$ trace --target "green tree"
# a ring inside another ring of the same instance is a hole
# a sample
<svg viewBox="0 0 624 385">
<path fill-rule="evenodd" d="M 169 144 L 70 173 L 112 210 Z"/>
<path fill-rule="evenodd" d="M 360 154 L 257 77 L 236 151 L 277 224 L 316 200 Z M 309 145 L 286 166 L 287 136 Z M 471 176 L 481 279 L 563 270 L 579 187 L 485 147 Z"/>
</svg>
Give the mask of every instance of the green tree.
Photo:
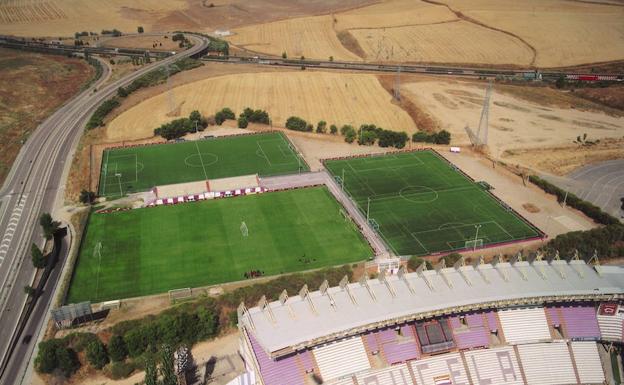
<svg viewBox="0 0 624 385">
<path fill-rule="evenodd" d="M 338 129 L 336 125 L 334 124 L 333 123 L 330 127 L 330 132 L 333 136 L 334 135 L 338 132 Z"/>
<path fill-rule="evenodd" d="M 57 349 L 61 344 L 60 340 L 54 339 L 50 340 L 39 342 L 37 356 L 35 359 L 35 369 L 40 373 L 52 373 L 58 366 L 58 362 L 56 354 Z"/>
<path fill-rule="evenodd" d="M 49 213 L 42 213 L 39 219 L 39 222 L 42 228 L 44 233 L 44 237 L 49 240 L 54 236 L 54 234 L 58 229 L 60 225 L 60 222 L 54 221 Z"/>
<path fill-rule="evenodd" d="M 128 353 L 125 344 L 123 337 L 119 335 L 113 335 L 109 342 L 108 348 L 109 354 L 111 359 L 115 362 L 123 361 L 126 357 Z"/>
<path fill-rule="evenodd" d="M 282 54 L 282 57 L 283 59 L 287 59 L 287 54 L 285 50 Z"/>
<path fill-rule="evenodd" d="M 327 129 L 327 123 L 324 121 L 322 120 L 317 123 L 316 132 L 319 133 L 326 133 Z"/>
<path fill-rule="evenodd" d="M 350 127 L 350 128 L 346 130 L 344 134 L 345 138 L 345 142 L 350 143 L 351 143 L 356 139 L 357 135 L 357 133 L 353 127 Z"/>
<path fill-rule="evenodd" d="M 137 32 L 140 34 L 144 33 L 144 28 L 142 26 L 138 26 L 137 28 Z"/>
<path fill-rule="evenodd" d="M 36 294 L 36 289 L 31 286 L 27 285 L 25 286 L 24 287 L 24 292 L 27 296 L 32 297 L 34 297 Z"/>
<path fill-rule="evenodd" d="M 247 118 L 243 117 L 245 116 L 241 116 L 238 118 L 237 125 L 238 123 L 238 128 L 247 128 L 248 124 Z"/>
<path fill-rule="evenodd" d="M 94 202 L 96 196 L 95 192 L 89 191 L 83 189 L 80 194 L 79 201 L 82 203 L 86 204 L 90 204 Z"/>
<path fill-rule="evenodd" d="M 167 344 L 164 344 L 161 351 L 161 363 L 160 372 L 162 379 L 162 385 L 177 385 L 177 378 L 175 373 L 174 364 L 174 359 L 173 350 L 171 346 Z"/>
<path fill-rule="evenodd" d="M 436 134 L 435 135 L 434 142 L 437 144 L 450 144 L 451 138 L 451 133 L 445 130 L 442 130 Z"/>
<path fill-rule="evenodd" d="M 58 365 L 58 367 L 63 373 L 66 377 L 70 377 L 80 366 L 80 363 L 75 352 L 71 349 L 67 348 L 63 346 L 58 346 L 56 350 L 56 354 Z"/>
<path fill-rule="evenodd" d="M 333 56 L 329 56 L 329 61 L 332 62 L 334 61 L 334 57 Z"/>
<path fill-rule="evenodd" d="M 145 370 L 145 376 L 144 381 L 145 385 L 157 385 L 158 383 L 157 375 L 158 377 L 156 365 L 153 359 L 149 358 L 146 363 Z"/>
<path fill-rule="evenodd" d="M 233 111 L 229 108 L 223 108 L 222 110 L 218 111 L 215 115 L 215 120 L 217 125 L 221 125 L 225 120 L 233 120 L 237 119 Z"/>
<path fill-rule="evenodd" d="M 307 129 L 308 123 L 304 120 L 300 118 L 295 116 L 290 116 L 287 120 L 285 125 L 287 129 L 297 131 L 306 131 Z"/>
<path fill-rule="evenodd" d="M 189 118 L 190 120 L 194 122 L 198 122 L 198 123 L 202 120 L 202 116 L 200 112 L 198 110 L 194 110 L 190 113 Z"/>
<path fill-rule="evenodd" d="M 39 248 L 35 243 L 32 243 L 31 248 L 31 255 L 32 263 L 35 268 L 44 268 L 46 265 L 46 260 L 42 252 Z"/>
<path fill-rule="evenodd" d="M 128 96 L 129 94 L 127 90 L 123 87 L 119 87 L 117 90 L 117 95 L 120 97 L 124 97 L 124 98 Z"/>
<path fill-rule="evenodd" d="M 97 369 L 101 369 L 109 362 L 109 358 L 106 351 L 104 344 L 98 339 L 88 344 L 86 351 L 86 355 L 87 359 L 91 366 Z"/>
</svg>

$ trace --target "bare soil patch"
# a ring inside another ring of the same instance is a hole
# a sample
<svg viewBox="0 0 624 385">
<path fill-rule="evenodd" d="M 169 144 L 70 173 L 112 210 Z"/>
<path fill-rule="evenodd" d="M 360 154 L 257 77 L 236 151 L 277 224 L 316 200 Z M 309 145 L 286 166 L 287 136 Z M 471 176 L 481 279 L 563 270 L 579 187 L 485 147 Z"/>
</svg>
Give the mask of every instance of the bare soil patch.
<svg viewBox="0 0 624 385">
<path fill-rule="evenodd" d="M 79 92 L 81 88 L 95 73 L 94 69 L 83 60 L 66 58 L 62 56 L 46 55 L 0 48 L 0 185 L 2 184 L 22 145 L 35 128 L 48 116 L 66 101 Z"/>
<path fill-rule="evenodd" d="M 619 85 L 602 88 L 583 88 L 574 90 L 575 95 L 593 102 L 601 104 L 624 112 L 624 86 Z"/>
<path fill-rule="evenodd" d="M 592 146 L 564 145 L 541 148 L 508 150 L 503 153 L 501 159 L 510 164 L 519 165 L 532 169 L 541 171 L 556 175 L 562 176 L 567 174 L 578 168 L 588 164 L 600 162 L 608 160 L 624 158 L 624 137 L 613 139 L 602 139 L 599 144 Z"/>
<path fill-rule="evenodd" d="M 540 212 L 540 209 L 533 204 L 531 203 L 526 203 L 521 206 L 530 213 L 536 213 Z"/>
<path fill-rule="evenodd" d="M 624 116 L 614 115 L 615 110 L 575 97 L 573 93 L 565 93 L 545 87 L 515 86 L 495 84 L 491 100 L 489 115 L 490 128 L 488 136 L 488 151 L 494 158 L 509 157 L 517 151 L 572 146 L 577 137 L 586 134 L 589 140 L 604 140 L 608 138 L 621 138 L 624 134 Z M 453 137 L 452 142 L 459 145 L 471 143 L 464 129 L 466 125 L 476 129 L 479 123 L 486 84 L 482 82 L 460 81 L 422 80 L 421 81 L 403 81 L 402 94 L 421 106 L 425 112 L 440 122 L 440 128 L 449 130 Z M 463 91 L 482 95 L 480 104 L 467 103 L 463 98 Z M 583 151 L 594 151 L 583 148 Z"/>
<path fill-rule="evenodd" d="M 105 39 L 101 38 L 100 41 L 100 45 L 106 47 L 126 48 L 137 49 L 148 49 L 152 51 L 181 51 L 181 49 L 178 42 L 174 42 L 171 38 L 173 34 L 163 34 L 161 35 L 131 35 Z"/>
</svg>

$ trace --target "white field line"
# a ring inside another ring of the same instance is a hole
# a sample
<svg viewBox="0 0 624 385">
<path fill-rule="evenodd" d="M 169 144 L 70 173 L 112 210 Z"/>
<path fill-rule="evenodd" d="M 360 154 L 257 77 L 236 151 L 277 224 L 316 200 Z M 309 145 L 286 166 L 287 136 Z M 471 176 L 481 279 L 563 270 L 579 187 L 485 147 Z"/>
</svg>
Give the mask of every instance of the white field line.
<svg viewBox="0 0 624 385">
<path fill-rule="evenodd" d="M 200 160 L 204 174 L 206 180 L 208 179 L 206 170 L 204 165 L 202 156 L 198 145 L 197 140 L 195 143 L 196 147 Z"/>
</svg>

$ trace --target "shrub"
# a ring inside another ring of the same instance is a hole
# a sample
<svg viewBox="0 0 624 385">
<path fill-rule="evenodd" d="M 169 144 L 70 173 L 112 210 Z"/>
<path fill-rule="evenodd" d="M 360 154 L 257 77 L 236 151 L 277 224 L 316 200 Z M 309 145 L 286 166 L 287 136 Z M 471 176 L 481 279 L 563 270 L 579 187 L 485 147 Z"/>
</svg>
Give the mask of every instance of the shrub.
<svg viewBox="0 0 624 385">
<path fill-rule="evenodd" d="M 195 130 L 195 124 L 191 122 L 191 120 L 187 118 L 180 118 L 167 123 L 162 125 L 158 128 L 154 130 L 154 135 L 159 135 L 164 138 L 168 140 L 179 138 L 183 136 L 187 133 Z"/>
<path fill-rule="evenodd" d="M 440 131 L 432 134 L 428 134 L 422 131 L 419 131 L 412 135 L 412 142 L 422 142 L 440 144 L 450 144 L 451 138 L 451 134 L 445 130 Z"/>
<path fill-rule="evenodd" d="M 334 135 L 338 132 L 338 129 L 336 125 L 334 124 L 333 123 L 330 127 L 330 132 L 333 136 Z"/>
<path fill-rule="evenodd" d="M 82 203 L 86 204 L 90 204 L 94 202 L 96 196 L 95 192 L 89 191 L 83 189 L 80 194 L 79 201 Z"/>
<path fill-rule="evenodd" d="M 264 124 L 270 124 L 270 120 L 269 115 L 266 111 L 258 109 L 259 110 L 253 110 L 250 108 L 245 108 L 240 116 L 245 118 L 248 122 Z"/>
<path fill-rule="evenodd" d="M 108 347 L 110 358 L 115 362 L 123 361 L 126 357 L 128 353 L 122 336 L 118 335 L 113 335 L 110 340 Z"/>
<path fill-rule="evenodd" d="M 92 341 L 87 347 L 86 352 L 86 356 L 88 361 L 90 365 L 97 369 L 101 369 L 109 362 L 109 358 L 106 352 L 104 344 L 99 340 Z"/>
<path fill-rule="evenodd" d="M 290 116 L 287 120 L 285 125 L 287 129 L 297 131 L 307 131 L 309 126 L 307 122 L 304 120 L 300 118 L 295 116 Z"/>
<path fill-rule="evenodd" d="M 98 107 L 94 112 L 88 121 L 86 125 L 86 129 L 92 129 L 104 125 L 103 121 L 106 116 L 114 109 L 120 105 L 120 103 L 117 97 L 112 98 L 107 100 Z"/>
<path fill-rule="evenodd" d="M 317 123 L 316 132 L 319 133 L 326 133 L 327 129 L 327 123 L 324 121 L 322 120 Z"/>
<path fill-rule="evenodd" d="M 611 224 L 606 226 L 585 231 L 579 231 L 571 232 L 559 235 L 548 242 L 544 249 L 548 255 L 553 255 L 557 249 L 563 257 L 567 257 L 572 256 L 576 249 L 583 258 L 587 259 L 591 257 L 595 250 L 601 258 L 618 257 L 622 256 L 622 245 L 624 241 L 624 225 L 619 224 Z"/>
<path fill-rule="evenodd" d="M 387 130 L 382 130 L 378 135 L 379 138 L 378 143 L 380 147 L 388 147 L 392 146 L 400 149 L 404 147 L 408 140 L 408 135 L 404 132 L 398 132 Z"/>
<path fill-rule="evenodd" d="M 605 225 L 620 224 L 619 220 L 611 215 L 604 212 L 598 207 L 589 202 L 583 200 L 574 194 L 568 192 L 566 197 L 566 191 L 539 177 L 534 175 L 529 176 L 529 181 L 548 193 L 556 196 L 558 202 L 563 202 L 564 198 L 566 200 L 566 204 L 574 208 L 579 210 L 596 222 Z"/>
<path fill-rule="evenodd" d="M 354 127 L 350 127 L 350 128 L 346 130 L 344 134 L 345 138 L 345 142 L 350 143 L 352 143 L 355 139 L 357 135 L 356 131 L 352 128 Z"/>
<path fill-rule="evenodd" d="M 347 131 L 351 130 L 355 130 L 354 129 L 351 125 L 343 125 L 340 129 L 340 134 L 343 136 L 345 136 L 347 132 Z"/>
<path fill-rule="evenodd" d="M 77 358 L 75 351 L 66 347 L 61 339 L 52 339 L 47 341 L 43 341 L 39 344 L 39 348 L 37 356 L 35 359 L 35 368 L 40 373 L 51 373 L 57 369 L 58 369 L 67 377 L 74 373 L 80 366 L 80 363 Z"/>
<path fill-rule="evenodd" d="M 137 28 L 137 32 L 140 34 L 144 33 L 144 28 L 142 26 L 138 26 Z"/>
<path fill-rule="evenodd" d="M 243 117 L 245 116 L 240 116 L 237 122 L 238 126 L 238 128 L 247 128 L 248 124 L 247 118 Z"/>
<path fill-rule="evenodd" d="M 46 265 L 46 261 L 44 256 L 42 252 L 39 248 L 35 243 L 32 243 L 31 248 L 31 255 L 32 263 L 35 268 L 44 268 Z"/>
<path fill-rule="evenodd" d="M 116 380 L 123 379 L 129 377 L 133 372 L 135 368 L 133 364 L 122 362 L 113 362 L 110 366 L 109 370 L 111 379 Z"/>
<path fill-rule="evenodd" d="M 233 120 L 237 119 L 233 111 L 229 108 L 223 108 L 223 109 L 215 113 L 215 121 L 217 125 L 221 125 L 225 120 Z"/>
</svg>

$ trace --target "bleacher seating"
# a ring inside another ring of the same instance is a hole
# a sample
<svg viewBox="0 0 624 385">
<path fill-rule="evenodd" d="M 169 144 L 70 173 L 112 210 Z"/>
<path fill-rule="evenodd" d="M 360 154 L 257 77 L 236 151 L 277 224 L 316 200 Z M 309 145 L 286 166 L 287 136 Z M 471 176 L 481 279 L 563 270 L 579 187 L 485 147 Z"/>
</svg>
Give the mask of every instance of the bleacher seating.
<svg viewBox="0 0 624 385">
<path fill-rule="evenodd" d="M 379 351 L 382 352 L 388 364 L 394 364 L 420 358 L 420 352 L 416 343 L 413 325 L 402 325 L 399 329 L 391 328 L 384 329 L 363 335 L 371 352 Z M 400 329 L 400 335 L 398 332 Z"/>
<path fill-rule="evenodd" d="M 456 353 L 449 353 L 422 360 L 412 361 L 409 364 L 414 374 L 417 385 L 428 385 L 451 384 L 469 384 L 468 376 L 463 364 L 460 354 Z"/>
<path fill-rule="evenodd" d="M 547 340 L 551 340 L 551 337 L 544 309 L 540 307 L 538 308 L 528 308 L 500 310 L 498 313 L 504 335 L 507 343 L 512 344 Z"/>
<path fill-rule="evenodd" d="M 303 374 L 298 368 L 295 361 L 296 357 L 292 355 L 282 359 L 276 360 L 272 360 L 252 335 L 249 335 L 253 351 L 259 366 L 260 371 L 264 380 L 265 385 L 304 385 L 304 379 Z"/>
<path fill-rule="evenodd" d="M 624 317 L 624 310 L 616 304 L 603 303 L 599 306 L 597 317 L 601 335 L 601 339 L 611 341 L 622 341 L 624 336 L 622 336 Z"/>
<path fill-rule="evenodd" d="M 357 337 L 349 338 L 317 347 L 312 350 L 323 380 L 326 381 L 359 372 L 370 368 L 370 364 L 361 337 Z"/>
<path fill-rule="evenodd" d="M 469 371 L 474 384 L 491 384 L 520 385 L 524 384 L 518 361 L 515 353 L 512 347 L 507 346 L 505 347 L 468 351 L 463 353 Z"/>
<path fill-rule="evenodd" d="M 449 317 L 450 323 L 456 344 L 459 349 L 467 349 L 479 347 L 488 347 L 490 331 L 489 331 L 485 321 L 485 313 L 474 313 L 463 316 Z"/>
<path fill-rule="evenodd" d="M 584 384 L 602 384 L 605 380 L 605 378 L 598 350 L 598 345 L 594 342 L 571 342 L 571 346 L 580 380 Z"/>
<path fill-rule="evenodd" d="M 302 353 L 297 355 L 303 368 L 305 372 L 309 372 L 313 370 L 314 368 L 314 363 L 312 357 L 312 355 L 310 351 L 307 350 Z"/>
<path fill-rule="evenodd" d="M 576 378 L 567 343 L 563 342 L 555 342 L 551 343 L 538 343 L 534 344 L 518 345 L 518 350 L 522 367 L 523 367 L 527 382 L 527 385 L 554 385 L 577 384 Z"/>
<path fill-rule="evenodd" d="M 399 365 L 395 365 L 369 373 L 358 374 L 356 378 L 359 385 L 414 385 L 406 364 L 401 364 Z"/>
<path fill-rule="evenodd" d="M 564 337 L 571 339 L 587 339 L 589 338 L 600 339 L 600 332 L 596 315 L 596 309 L 592 306 L 560 306 L 558 307 L 549 307 L 547 310 L 552 326 L 560 325 L 565 332 Z"/>
</svg>

